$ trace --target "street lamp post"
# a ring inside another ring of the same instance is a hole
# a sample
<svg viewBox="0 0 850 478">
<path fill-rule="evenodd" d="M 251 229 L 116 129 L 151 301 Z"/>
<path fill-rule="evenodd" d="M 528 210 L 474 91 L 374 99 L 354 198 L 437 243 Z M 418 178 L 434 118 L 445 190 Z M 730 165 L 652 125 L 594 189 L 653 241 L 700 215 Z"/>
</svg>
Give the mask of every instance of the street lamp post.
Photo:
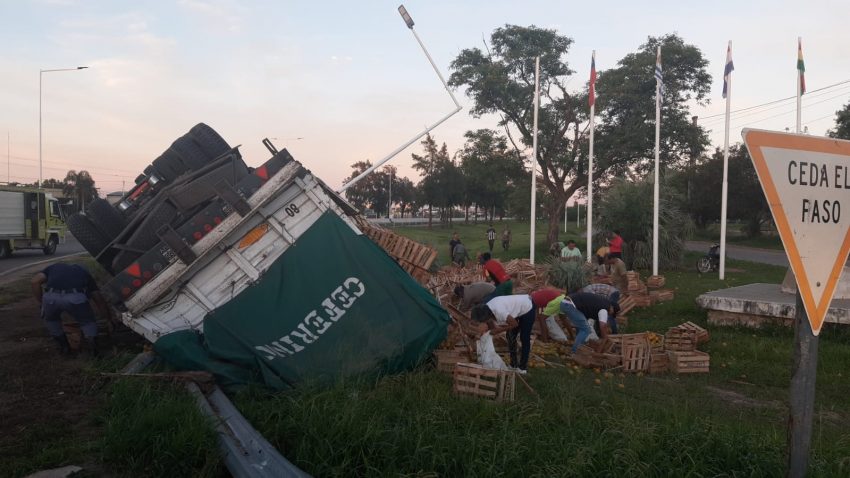
<svg viewBox="0 0 850 478">
<path fill-rule="evenodd" d="M 42 95 L 43 73 L 50 72 L 73 71 L 89 68 L 86 66 L 80 66 L 75 68 L 53 69 L 40 70 L 39 83 L 39 179 L 37 185 L 40 188 L 43 181 L 42 152 Z"/>
</svg>

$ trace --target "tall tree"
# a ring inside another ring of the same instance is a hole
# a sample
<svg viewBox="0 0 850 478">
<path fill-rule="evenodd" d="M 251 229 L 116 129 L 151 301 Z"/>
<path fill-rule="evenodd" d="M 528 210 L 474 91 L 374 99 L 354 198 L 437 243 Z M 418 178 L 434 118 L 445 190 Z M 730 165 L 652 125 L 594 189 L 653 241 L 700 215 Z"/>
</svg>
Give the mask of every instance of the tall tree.
<svg viewBox="0 0 850 478">
<path fill-rule="evenodd" d="M 522 160 L 508 147 L 506 138 L 495 131 L 488 129 L 473 130 L 465 133 L 466 142 L 463 148 L 459 153 L 460 161 L 460 166 L 466 181 L 466 196 L 470 202 L 483 207 L 490 212 L 492 221 L 493 211 L 497 209 L 503 212 L 511 192 L 516 186 L 517 181 L 523 176 L 528 174 L 523 167 Z"/>
<path fill-rule="evenodd" d="M 78 171 L 70 170 L 64 179 L 62 187 L 63 193 L 66 197 L 74 198 L 74 210 L 81 211 L 93 200 L 99 197 L 95 185 L 95 181 L 87 171 L 83 170 Z"/>
<path fill-rule="evenodd" d="M 843 106 L 841 110 L 836 111 L 836 124 L 835 128 L 828 131 L 827 135 L 833 138 L 850 140 L 850 101 L 847 104 Z"/>
<path fill-rule="evenodd" d="M 461 203 L 464 195 L 464 179 L 459 166 L 450 158 L 445 142 L 440 148 L 429 133 L 421 142 L 425 153 L 421 156 L 413 152 L 412 157 L 414 162 L 413 167 L 419 171 L 422 178 L 419 184 L 423 202 L 428 204 L 429 216 L 429 227 L 431 227 L 433 210 L 434 205 L 439 208 L 441 221 L 451 221 L 453 207 Z"/>
<path fill-rule="evenodd" d="M 409 178 L 404 177 L 393 183 L 393 197 L 395 201 L 399 206 L 402 219 L 407 208 L 415 203 L 416 197 L 415 185 Z"/>
<path fill-rule="evenodd" d="M 358 210 L 363 211 L 367 209 L 371 209 L 375 211 L 376 215 L 380 216 L 387 210 L 388 194 L 388 183 L 389 177 L 387 173 L 383 171 L 374 171 L 354 185 L 345 190 L 346 199 Z M 351 167 L 353 171 L 347 180 L 353 179 L 371 166 L 371 162 L 368 160 L 355 162 Z"/>
<path fill-rule="evenodd" d="M 745 221 L 746 225 L 746 233 L 751 236 L 760 234 L 761 226 L 772 217 L 755 170 L 746 148 L 741 143 L 730 146 L 728 168 L 728 206 L 727 215 L 729 219 Z M 723 151 L 718 147 L 710 158 L 694 167 L 691 191 L 691 198 L 687 201 L 688 209 L 697 225 L 703 226 L 709 222 L 720 220 L 723 158 Z"/>
<path fill-rule="evenodd" d="M 464 49 L 452 63 L 451 86 L 466 88 L 466 93 L 475 103 L 469 114 L 479 117 L 485 114 L 496 114 L 517 154 L 524 154 L 532 144 L 534 79 L 534 57 L 540 56 L 540 100 L 537 161 L 540 167 L 540 180 L 550 194 L 546 209 L 549 218 L 548 241 L 557 242 L 560 220 L 566 201 L 578 190 L 587 186 L 587 91 L 569 92 L 566 87 L 573 72 L 565 59 L 573 40 L 550 29 L 507 25 L 495 30 L 491 36 L 491 45 L 486 52 L 476 48 Z M 647 119 L 645 103 L 654 114 L 654 52 L 649 59 L 645 53 L 661 42 L 663 50 L 670 43 L 670 54 L 665 56 L 665 78 L 669 77 L 669 107 L 678 112 L 687 111 L 685 104 L 690 100 L 702 101 L 708 90 L 709 77 L 705 70 L 706 63 L 698 49 L 684 44 L 678 36 L 670 35 L 657 39 L 652 38 L 636 52 L 621 60 L 619 73 L 609 75 L 603 87 L 604 71 L 600 76 L 597 89 L 601 97 L 596 107 L 603 120 L 613 123 L 607 131 L 601 125 L 597 141 L 602 145 L 600 157 L 594 164 L 594 178 L 605 182 L 609 171 L 620 172 L 646 157 L 647 146 L 632 133 L 627 140 L 619 140 L 618 136 L 630 125 L 643 129 Z M 674 153 L 681 153 L 680 145 L 704 141 L 705 135 L 700 128 L 692 129 L 675 120 L 664 127 L 664 134 L 678 138 L 669 142 Z M 630 103 L 641 107 L 641 114 L 630 114 L 624 108 Z M 619 74 L 622 80 L 619 84 L 614 80 Z M 646 135 L 650 143 L 655 135 Z M 645 96 L 642 101 L 636 97 L 641 94 Z"/>
<path fill-rule="evenodd" d="M 609 173 L 622 174 L 629 169 L 645 172 L 653 169 L 655 126 L 655 94 L 656 82 L 654 74 L 657 47 L 661 45 L 664 89 L 661 105 L 661 138 L 659 160 L 666 165 L 684 165 L 688 159 L 698 158 L 709 144 L 706 132 L 690 120 L 689 105 L 693 102 L 704 106 L 708 101 L 711 78 L 706 69 L 707 61 L 697 47 L 687 44 L 676 34 L 659 37 L 651 37 L 635 52 L 627 55 L 617 63 L 617 67 L 600 72 L 597 89 L 601 92 L 597 106 L 601 117 L 596 145 L 595 171 L 610 169 Z"/>
</svg>

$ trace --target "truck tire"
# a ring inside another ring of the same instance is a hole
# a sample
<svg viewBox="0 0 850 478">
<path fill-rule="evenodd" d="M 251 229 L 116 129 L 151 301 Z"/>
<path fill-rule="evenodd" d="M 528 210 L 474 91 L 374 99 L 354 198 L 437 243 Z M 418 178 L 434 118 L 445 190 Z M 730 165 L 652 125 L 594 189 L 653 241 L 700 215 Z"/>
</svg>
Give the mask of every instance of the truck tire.
<svg viewBox="0 0 850 478">
<path fill-rule="evenodd" d="M 167 183 L 171 183 L 188 169 L 181 160 L 181 158 L 177 155 L 170 149 L 166 151 L 153 161 L 152 165 L 154 170 L 160 174 Z"/>
<path fill-rule="evenodd" d="M 143 174 L 139 174 L 135 179 L 135 184 L 140 184 L 146 180 L 147 178 L 147 176 Z"/>
<path fill-rule="evenodd" d="M 197 143 L 188 134 L 179 138 L 172 144 L 167 153 L 176 154 L 180 159 L 185 167 L 190 170 L 195 170 L 200 169 L 207 165 L 211 159 Z"/>
<path fill-rule="evenodd" d="M 117 237 L 127 225 L 122 214 L 104 199 L 99 198 L 91 202 L 88 207 L 86 214 L 100 231 L 104 233 L 105 236 L 111 240 Z"/>
<path fill-rule="evenodd" d="M 2 240 L 4 241 L 0 241 L 0 259 L 2 259 L 7 258 L 11 256 L 11 247 L 9 241 Z"/>
<path fill-rule="evenodd" d="M 55 235 L 51 235 L 48 240 L 46 245 L 42 248 L 45 255 L 53 255 L 57 249 L 58 243 L 58 237 Z"/>
<path fill-rule="evenodd" d="M 73 235 L 80 243 L 92 256 L 96 256 L 105 249 L 109 241 L 97 227 L 91 222 L 89 218 L 81 214 L 77 213 L 68 217 L 66 224 Z"/>
<path fill-rule="evenodd" d="M 199 123 L 190 130 L 189 134 L 207 155 L 211 159 L 215 159 L 227 152 L 231 149 L 230 145 L 212 128 L 203 123 Z"/>
</svg>

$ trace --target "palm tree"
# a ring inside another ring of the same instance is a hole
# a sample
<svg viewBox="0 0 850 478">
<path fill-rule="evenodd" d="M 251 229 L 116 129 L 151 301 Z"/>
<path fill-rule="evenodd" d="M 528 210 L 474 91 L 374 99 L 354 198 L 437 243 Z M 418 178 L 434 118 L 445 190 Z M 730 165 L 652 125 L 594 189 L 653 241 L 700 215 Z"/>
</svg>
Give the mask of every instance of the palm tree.
<svg viewBox="0 0 850 478">
<path fill-rule="evenodd" d="M 88 172 L 84 170 L 77 171 L 71 170 L 66 175 L 62 185 L 63 194 L 67 197 L 74 198 L 75 205 L 74 209 L 79 212 L 85 208 L 85 205 L 98 197 L 97 191 L 95 187 L 95 181 Z"/>
</svg>

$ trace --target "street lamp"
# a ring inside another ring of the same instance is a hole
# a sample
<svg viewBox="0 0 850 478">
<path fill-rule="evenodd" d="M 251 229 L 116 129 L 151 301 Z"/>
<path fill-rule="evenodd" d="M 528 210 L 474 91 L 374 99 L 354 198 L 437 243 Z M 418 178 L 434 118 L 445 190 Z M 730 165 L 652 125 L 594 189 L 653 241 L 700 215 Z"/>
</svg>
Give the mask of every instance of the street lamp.
<svg viewBox="0 0 850 478">
<path fill-rule="evenodd" d="M 40 70 L 39 83 L 39 179 L 37 185 L 40 188 L 43 181 L 42 154 L 42 83 L 43 73 L 50 72 L 73 71 L 89 68 L 86 66 L 80 66 L 75 68 L 53 69 Z"/>
</svg>

